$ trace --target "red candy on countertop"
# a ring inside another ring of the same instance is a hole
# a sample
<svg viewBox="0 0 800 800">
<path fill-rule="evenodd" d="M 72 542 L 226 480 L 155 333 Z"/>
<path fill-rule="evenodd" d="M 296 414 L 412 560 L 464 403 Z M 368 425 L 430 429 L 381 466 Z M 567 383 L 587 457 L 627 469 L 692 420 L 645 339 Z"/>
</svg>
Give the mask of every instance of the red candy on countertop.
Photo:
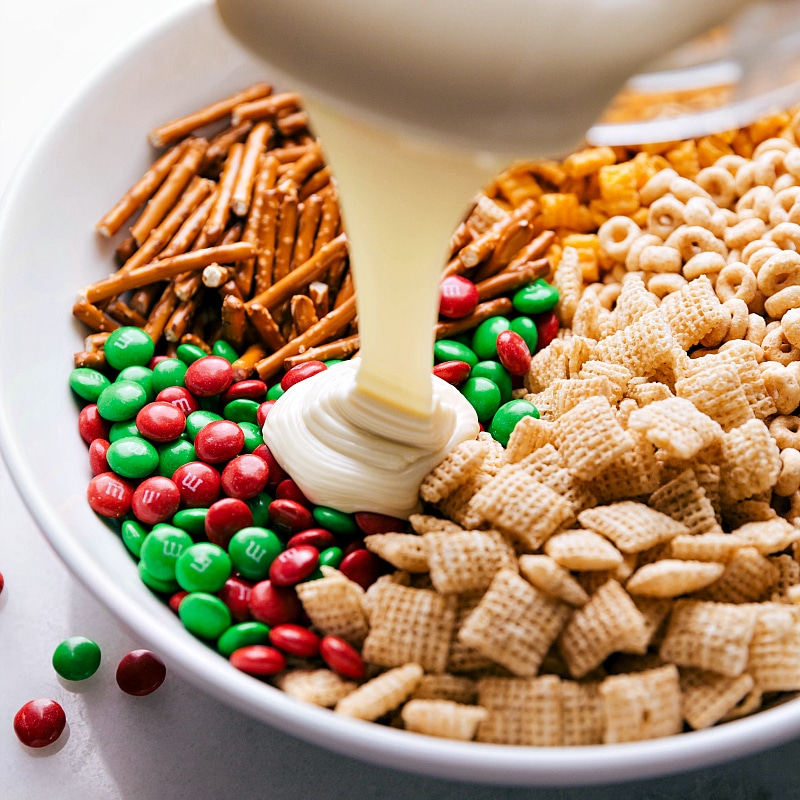
<svg viewBox="0 0 800 800">
<path fill-rule="evenodd" d="M 25 703 L 17 712 L 14 717 L 13 724 L 14 732 L 21 743 L 30 748 L 42 748 L 54 743 L 61 735 L 66 725 L 66 715 L 61 705 L 52 699 L 40 698 Z"/>
<path fill-rule="evenodd" d="M 166 674 L 166 668 L 162 660 L 149 650 L 139 649 L 129 653 L 120 660 L 116 672 L 116 681 L 120 689 L 127 694 L 135 696 L 143 696 L 148 695 L 157 690 L 165 680 Z"/>
</svg>

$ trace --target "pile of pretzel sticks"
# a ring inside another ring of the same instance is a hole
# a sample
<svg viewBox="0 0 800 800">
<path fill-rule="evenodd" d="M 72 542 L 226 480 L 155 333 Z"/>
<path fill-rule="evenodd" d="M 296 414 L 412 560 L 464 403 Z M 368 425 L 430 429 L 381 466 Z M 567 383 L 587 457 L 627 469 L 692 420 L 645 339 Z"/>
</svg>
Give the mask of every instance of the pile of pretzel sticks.
<svg viewBox="0 0 800 800">
<path fill-rule="evenodd" d="M 118 271 L 82 290 L 72 312 L 94 332 L 75 359 L 76 366 L 103 367 L 103 337 L 120 324 L 144 327 L 163 352 L 172 355 L 179 344 L 189 342 L 209 351 L 215 340 L 224 339 L 242 355 L 234 366 L 237 381 L 257 373 L 262 380 L 275 380 L 286 369 L 304 361 L 351 357 L 359 347 L 354 291 L 336 187 L 297 93 L 274 93 L 270 84 L 260 83 L 150 131 L 149 142 L 162 152 L 152 165 L 95 227 L 103 237 L 114 237 L 128 224 L 130 234 L 117 246 Z M 478 208 L 454 236 L 447 272 L 475 273 L 481 303 L 470 317 L 438 326 L 439 339 L 474 327 L 483 319 L 511 309 L 506 293 L 543 275 L 549 266 L 542 256 L 552 240 L 550 232 L 534 238 L 532 219 L 539 205 L 533 200 L 516 209 L 502 210 L 493 203 L 487 215 Z M 218 132 L 210 139 L 200 135 L 215 128 Z"/>
</svg>

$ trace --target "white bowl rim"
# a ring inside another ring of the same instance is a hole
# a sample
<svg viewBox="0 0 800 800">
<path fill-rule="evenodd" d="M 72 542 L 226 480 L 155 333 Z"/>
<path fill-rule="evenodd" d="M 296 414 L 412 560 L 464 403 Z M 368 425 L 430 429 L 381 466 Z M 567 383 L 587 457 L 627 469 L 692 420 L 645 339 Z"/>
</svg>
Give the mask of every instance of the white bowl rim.
<svg viewBox="0 0 800 800">
<path fill-rule="evenodd" d="M 174 630 L 156 620 L 143 619 L 140 606 L 103 572 L 98 573 L 91 558 L 52 507 L 25 454 L 24 442 L 18 440 L 8 410 L 0 401 L 0 450 L 22 499 L 51 546 L 76 577 L 110 611 L 190 682 L 234 707 L 274 727 L 334 751 L 383 766 L 446 779 L 501 785 L 550 786 L 576 786 L 638 780 L 710 766 L 746 756 L 787 741 L 800 735 L 800 702 L 794 701 L 715 728 L 650 741 L 604 746 L 541 748 L 439 740 L 341 716 L 294 699 L 239 672 L 187 632 L 185 639 L 174 636 Z M 188 21 L 215 14 L 212 0 L 199 0 L 193 5 L 173 12 L 131 38 L 126 45 L 98 65 L 63 105 L 62 110 L 41 133 L 15 171 L 0 202 L 0 264 L 10 262 L 3 252 L 6 239 L 11 238 L 14 224 L 14 199 L 33 174 L 39 153 L 53 140 L 74 106 L 90 97 L 95 88 L 158 33 L 170 32 Z"/>
</svg>

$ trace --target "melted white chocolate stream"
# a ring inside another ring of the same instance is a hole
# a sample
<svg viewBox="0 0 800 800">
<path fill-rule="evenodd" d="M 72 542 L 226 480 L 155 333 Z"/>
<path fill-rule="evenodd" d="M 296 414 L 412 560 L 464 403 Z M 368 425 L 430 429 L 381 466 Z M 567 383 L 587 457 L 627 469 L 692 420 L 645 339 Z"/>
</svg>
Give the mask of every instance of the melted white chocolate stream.
<svg viewBox="0 0 800 800">
<path fill-rule="evenodd" d="M 291 387 L 273 406 L 264 426 L 264 441 L 313 502 L 348 512 L 371 511 L 405 519 L 419 507 L 418 490 L 423 477 L 459 442 L 477 435 L 478 425 L 473 409 L 456 388 L 439 379 L 432 378 L 432 413 L 424 417 L 385 405 L 359 391 L 356 384 L 359 359 L 333 366 Z"/>
</svg>

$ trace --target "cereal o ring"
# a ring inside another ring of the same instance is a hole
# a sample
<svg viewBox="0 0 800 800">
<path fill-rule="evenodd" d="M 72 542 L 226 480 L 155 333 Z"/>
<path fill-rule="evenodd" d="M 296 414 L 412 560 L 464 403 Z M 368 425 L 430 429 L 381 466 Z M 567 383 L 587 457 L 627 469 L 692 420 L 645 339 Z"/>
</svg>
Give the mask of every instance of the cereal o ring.
<svg viewBox="0 0 800 800">
<path fill-rule="evenodd" d="M 724 303 L 731 299 L 738 299 L 749 305 L 755 296 L 757 288 L 757 279 L 750 267 L 740 262 L 733 262 L 725 266 L 718 274 L 715 286 L 715 291 L 720 301 Z"/>
<path fill-rule="evenodd" d="M 726 265 L 725 259 L 720 253 L 714 252 L 700 252 L 690 258 L 684 265 L 682 271 L 685 278 L 690 281 L 703 275 L 711 276 L 720 272 Z"/>
<path fill-rule="evenodd" d="M 794 346 L 800 348 L 800 308 L 792 308 L 784 313 L 781 319 L 781 325 L 784 335 L 788 342 Z"/>
<path fill-rule="evenodd" d="M 779 324 L 776 328 L 767 331 L 761 343 L 764 354 L 766 360 L 773 361 L 786 366 L 792 362 L 800 360 L 800 350 L 789 343 L 784 336 L 782 329 Z"/>
<path fill-rule="evenodd" d="M 754 217 L 758 217 L 765 221 L 769 220 L 769 216 L 774 200 L 774 193 L 770 187 L 766 186 L 754 186 L 741 194 L 739 201 L 736 204 L 735 209 L 740 219 Z"/>
<path fill-rule="evenodd" d="M 785 448 L 780 452 L 781 464 L 781 469 L 773 489 L 775 494 L 782 497 L 790 497 L 800 490 L 800 451 L 794 448 Z"/>
<path fill-rule="evenodd" d="M 765 310 L 773 319 L 781 319 L 790 310 L 800 308 L 800 285 L 787 287 L 768 298 L 765 302 Z"/>
<path fill-rule="evenodd" d="M 800 284 L 800 254 L 792 250 L 782 250 L 772 256 L 762 265 L 757 274 L 758 288 L 766 297 L 770 296 L 790 286 Z"/>
<path fill-rule="evenodd" d="M 691 226 L 685 225 L 677 228 L 669 235 L 665 243 L 666 244 L 677 248 L 685 262 L 701 252 L 715 252 L 723 256 L 727 256 L 727 248 L 723 242 L 715 237 L 711 232 L 699 226 Z"/>
<path fill-rule="evenodd" d="M 642 233 L 641 228 L 629 217 L 619 215 L 612 217 L 602 224 L 599 229 L 597 235 L 601 246 L 609 256 L 620 262 L 624 262 L 632 244 Z"/>
<path fill-rule="evenodd" d="M 639 192 L 640 198 L 643 205 L 648 206 L 669 192 L 672 181 L 680 176 L 673 168 L 665 168 L 655 173 L 641 188 Z"/>
<path fill-rule="evenodd" d="M 784 415 L 780 415 L 773 418 L 769 425 L 769 431 L 780 449 L 791 448 L 800 450 L 800 417 Z"/>
<path fill-rule="evenodd" d="M 660 299 L 683 288 L 688 282 L 682 275 L 674 273 L 662 273 L 655 274 L 647 281 L 647 289 Z"/>
<path fill-rule="evenodd" d="M 769 238 L 780 248 L 786 250 L 796 250 L 800 249 L 800 224 L 786 221 L 776 225 L 769 234 Z"/>
<path fill-rule="evenodd" d="M 647 222 L 648 230 L 653 234 L 665 239 L 684 223 L 684 205 L 673 194 L 667 194 L 653 202 L 649 208 Z"/>
</svg>

